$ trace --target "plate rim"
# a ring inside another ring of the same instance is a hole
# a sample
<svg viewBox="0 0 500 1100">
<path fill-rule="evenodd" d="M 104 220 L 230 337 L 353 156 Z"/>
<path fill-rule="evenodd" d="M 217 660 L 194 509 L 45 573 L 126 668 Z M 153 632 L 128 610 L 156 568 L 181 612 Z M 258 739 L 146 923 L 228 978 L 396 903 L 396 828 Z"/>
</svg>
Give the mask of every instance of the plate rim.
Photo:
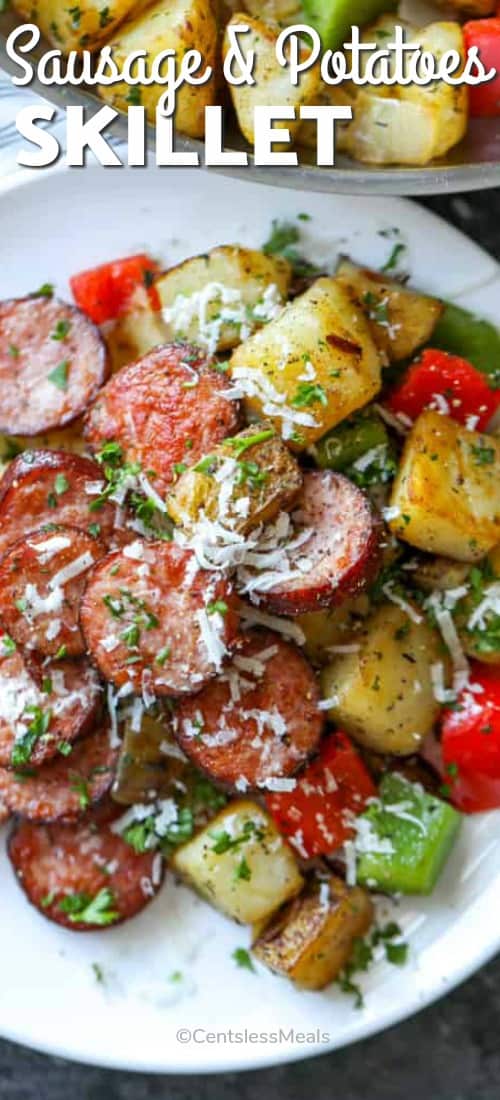
<svg viewBox="0 0 500 1100">
<path fill-rule="evenodd" d="M 284 1045 L 266 1048 L 246 1046 L 238 1059 L 225 1061 L 222 1052 L 217 1061 L 198 1058 L 193 1065 L 175 1061 L 175 1049 L 166 1046 L 169 1056 L 168 1067 L 135 1057 L 134 1062 L 111 1055 L 107 1059 L 101 1052 L 93 1057 L 92 1052 L 75 1052 L 66 1041 L 59 1042 L 56 1035 L 51 1043 L 37 1041 L 22 1033 L 19 1027 L 2 1027 L 2 1038 L 42 1053 L 87 1065 L 130 1072 L 188 1076 L 252 1071 L 288 1064 L 331 1053 L 378 1034 L 417 1014 L 449 993 L 489 961 L 500 949 L 500 928 L 497 932 L 486 917 L 500 902 L 500 873 L 479 896 L 475 898 L 454 924 L 454 935 L 459 935 L 461 927 L 473 919 L 475 924 L 481 922 L 485 932 L 485 941 L 478 947 L 473 956 L 454 967 L 452 975 L 437 975 L 431 986 L 423 991 L 412 990 L 402 1006 L 396 1002 L 374 1018 L 367 1012 L 365 1022 L 353 1029 L 353 1034 L 338 1043 L 332 1035 L 330 1043 L 291 1047 Z M 0 180 L 0 196 L 31 186 L 35 187 L 52 175 L 69 175 L 70 169 L 61 161 L 41 174 L 33 169 L 20 170 Z M 433 211 L 425 210 L 426 216 L 446 225 L 447 231 L 466 241 L 493 263 L 491 276 L 457 295 L 461 297 L 480 289 L 500 282 L 500 263 L 485 249 Z M 419 208 L 417 203 L 401 198 L 396 201 L 399 206 Z M 102 167 L 96 164 L 89 164 L 86 170 L 96 174 Z"/>
</svg>

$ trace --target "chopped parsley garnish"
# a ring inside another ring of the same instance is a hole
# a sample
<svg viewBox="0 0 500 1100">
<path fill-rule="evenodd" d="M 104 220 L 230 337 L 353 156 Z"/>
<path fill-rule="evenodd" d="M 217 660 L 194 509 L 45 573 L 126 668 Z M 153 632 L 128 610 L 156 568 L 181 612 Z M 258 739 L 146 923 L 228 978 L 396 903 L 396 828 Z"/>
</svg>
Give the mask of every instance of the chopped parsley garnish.
<svg viewBox="0 0 500 1100">
<path fill-rule="evenodd" d="M 3 634 L 5 635 L 0 636 L 0 656 L 3 657 L 12 655 L 16 651 L 17 647 L 15 641 L 7 634 Z"/>
<path fill-rule="evenodd" d="M 99 11 L 99 26 L 103 29 L 113 22 L 113 19 L 110 15 L 110 10 L 108 5 Z"/>
<path fill-rule="evenodd" d="M 248 970 L 254 973 L 256 973 L 250 953 L 247 949 L 240 947 L 233 950 L 231 957 L 235 962 L 238 967 Z"/>
<path fill-rule="evenodd" d="M 169 658 L 171 654 L 171 646 L 167 645 L 159 651 L 156 657 L 156 663 L 162 667 Z"/>
<path fill-rule="evenodd" d="M 53 297 L 54 293 L 54 286 L 52 283 L 46 282 L 39 287 L 36 291 L 32 292 L 29 296 L 33 298 L 36 297 L 45 297 L 49 298 Z"/>
<path fill-rule="evenodd" d="M 60 496 L 67 492 L 70 486 L 68 480 L 64 474 L 57 474 L 54 481 L 54 490 L 57 496 Z"/>
<path fill-rule="evenodd" d="M 63 392 L 66 392 L 68 387 L 68 376 L 70 364 L 69 360 L 65 359 L 60 362 L 48 375 L 48 380 L 57 388 Z"/>
<path fill-rule="evenodd" d="M 18 358 L 20 354 L 20 350 L 19 349 L 16 345 L 10 344 L 8 348 L 8 355 L 12 358 L 16 359 Z"/>
<path fill-rule="evenodd" d="M 227 614 L 228 610 L 228 605 L 222 600 L 217 600 L 207 605 L 206 610 L 208 615 L 219 614 L 223 615 Z"/>
<path fill-rule="evenodd" d="M 281 222 L 275 219 L 272 223 L 272 228 L 269 238 L 264 244 L 262 250 L 267 255 L 280 255 L 291 264 L 295 277 L 312 277 L 320 273 L 318 268 L 302 256 L 295 246 L 300 243 L 301 236 L 299 227 L 287 221 Z"/>
<path fill-rule="evenodd" d="M 362 1008 L 364 1003 L 362 992 L 358 982 L 353 979 L 356 974 L 367 972 L 374 960 L 374 950 L 378 945 L 383 944 L 386 960 L 391 964 L 401 966 L 407 961 L 409 946 L 400 940 L 401 930 L 398 924 L 393 921 L 382 927 L 376 927 L 368 938 L 355 938 L 350 959 L 337 978 L 337 983 L 343 992 L 354 996 L 354 1008 Z"/>
<path fill-rule="evenodd" d="M 23 767 L 29 761 L 38 740 L 46 735 L 50 725 L 52 714 L 50 710 L 44 711 L 38 706 L 26 707 L 25 716 L 30 717 L 31 721 L 26 730 L 20 737 L 16 738 L 11 751 L 11 765 L 15 768 Z"/>
<path fill-rule="evenodd" d="M 324 406 L 328 405 L 328 398 L 323 386 L 317 383 L 304 382 L 299 384 L 295 394 L 291 400 L 291 405 L 296 408 L 304 408 L 318 403 Z"/>
<path fill-rule="evenodd" d="M 83 810 L 87 809 L 90 805 L 91 801 L 87 781 L 82 777 L 73 774 L 70 778 L 70 789 L 78 795 L 79 806 Z"/>
<path fill-rule="evenodd" d="M 478 466 L 492 465 L 495 461 L 495 455 L 496 453 L 494 447 L 488 446 L 484 443 L 471 446 L 471 451 Z"/>
<path fill-rule="evenodd" d="M 275 437 L 276 433 L 273 429 L 267 429 L 244 437 L 235 437 L 229 438 L 224 441 L 225 446 L 230 446 L 237 457 L 244 453 L 247 450 L 252 447 Z"/>
<path fill-rule="evenodd" d="M 263 838 L 263 831 L 251 820 L 247 820 L 244 824 L 241 834 L 237 836 L 232 836 L 225 830 L 209 830 L 209 835 L 213 841 L 212 850 L 215 854 L 224 854 L 230 851 L 235 851 L 243 845 L 247 843 L 253 838 L 260 840 Z"/>
<path fill-rule="evenodd" d="M 59 902 L 60 911 L 68 915 L 71 922 L 105 927 L 115 922 L 119 917 L 119 912 L 115 909 L 116 901 L 112 892 L 107 888 L 102 888 L 94 898 L 84 892 L 68 895 Z"/>
<path fill-rule="evenodd" d="M 251 881 L 251 870 L 245 858 L 243 857 L 237 866 L 235 871 L 234 876 L 236 880 L 247 881 Z"/>
<path fill-rule="evenodd" d="M 90 535 L 95 538 L 99 537 L 101 533 L 101 525 L 97 523 L 92 523 L 88 525 L 87 530 Z"/>
<path fill-rule="evenodd" d="M 403 242 L 399 241 L 394 244 L 394 245 L 386 263 L 382 266 L 381 271 L 386 273 L 395 271 L 398 266 L 400 260 L 407 250 L 406 246 Z"/>
<path fill-rule="evenodd" d="M 143 853 L 159 847 L 167 858 L 173 849 L 191 839 L 194 831 L 194 818 L 192 809 L 187 806 L 178 807 L 176 819 L 168 824 L 166 828 L 162 826 L 160 833 L 157 828 L 158 811 L 153 803 L 151 810 L 151 814 L 143 820 L 132 822 L 123 832 L 123 839 L 138 853 Z"/>
<path fill-rule="evenodd" d="M 81 11 L 80 7 L 76 6 L 66 10 L 71 17 L 71 25 L 72 29 L 77 29 L 80 27 L 81 15 Z"/>
<path fill-rule="evenodd" d="M 67 654 L 67 646 L 63 644 L 59 648 L 56 654 L 55 655 L 54 660 L 59 660 L 65 658 Z"/>
<path fill-rule="evenodd" d="M 381 325 L 388 325 L 389 321 L 388 304 L 388 300 L 378 298 L 376 294 L 369 291 L 363 295 L 362 303 L 368 310 L 369 319 Z"/>
<path fill-rule="evenodd" d="M 62 319 L 57 321 L 56 325 L 50 336 L 51 339 L 55 341 L 60 341 L 64 340 L 70 331 L 71 327 L 71 321 L 68 319 Z"/>
<path fill-rule="evenodd" d="M 235 479 L 235 485 L 244 485 L 248 483 L 251 489 L 254 490 L 267 482 L 269 475 L 268 471 L 261 468 L 258 463 L 246 460 L 238 460 L 238 468 Z"/>
<path fill-rule="evenodd" d="M 72 754 L 72 746 L 69 742 L 61 740 L 63 741 L 58 742 L 57 746 L 57 750 L 62 756 L 66 757 Z"/>
<path fill-rule="evenodd" d="M 138 85 L 130 87 L 124 101 L 131 105 L 141 105 L 141 89 Z"/>
</svg>

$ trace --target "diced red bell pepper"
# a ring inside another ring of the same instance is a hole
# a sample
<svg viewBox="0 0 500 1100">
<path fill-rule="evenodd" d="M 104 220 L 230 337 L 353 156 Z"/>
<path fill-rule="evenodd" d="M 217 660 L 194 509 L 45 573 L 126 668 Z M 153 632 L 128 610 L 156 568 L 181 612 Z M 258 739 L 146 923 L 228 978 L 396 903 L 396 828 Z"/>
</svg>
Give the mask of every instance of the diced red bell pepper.
<svg viewBox="0 0 500 1100">
<path fill-rule="evenodd" d="M 445 412 L 455 420 L 472 428 L 484 429 L 500 405 L 500 391 L 491 389 L 484 374 L 479 371 L 466 360 L 443 351 L 431 348 L 425 350 L 416 362 L 410 366 L 399 386 L 391 393 L 386 401 L 387 406 L 394 414 L 403 413 L 412 420 L 416 419 L 425 408 L 433 407 Z"/>
<path fill-rule="evenodd" d="M 443 765 L 443 778 L 450 791 L 450 798 L 456 807 L 468 813 L 479 812 L 500 807 L 500 669 L 476 663 L 472 666 L 470 680 L 472 685 L 477 685 L 483 690 L 477 694 L 466 690 L 458 701 L 458 708 L 446 710 L 442 720 L 441 746 Z"/>
<path fill-rule="evenodd" d="M 159 265 L 144 253 L 109 262 L 81 272 L 70 279 L 70 285 L 76 304 L 94 323 L 99 324 L 113 320 L 127 311 L 134 292 L 139 287 L 146 287 L 151 308 L 155 310 L 160 309 L 161 305 L 154 281 L 159 273 Z"/>
<path fill-rule="evenodd" d="M 476 86 L 470 86 L 469 90 L 470 98 L 470 112 L 473 117 L 479 117 L 483 116 L 496 117 L 500 116 L 500 8 L 497 17 L 473 20 L 465 24 L 463 29 L 466 51 L 474 46 L 478 48 L 481 60 L 487 70 L 494 68 L 497 72 L 497 76 L 490 81 Z"/>
<path fill-rule="evenodd" d="M 303 857 L 313 857 L 331 853 L 354 834 L 349 818 L 362 812 L 368 799 L 376 795 L 376 788 L 370 775 L 353 745 L 345 734 L 339 732 L 328 735 L 322 742 L 319 754 L 297 778 L 297 786 L 290 792 L 274 792 L 266 796 L 266 804 L 280 830 Z"/>
</svg>

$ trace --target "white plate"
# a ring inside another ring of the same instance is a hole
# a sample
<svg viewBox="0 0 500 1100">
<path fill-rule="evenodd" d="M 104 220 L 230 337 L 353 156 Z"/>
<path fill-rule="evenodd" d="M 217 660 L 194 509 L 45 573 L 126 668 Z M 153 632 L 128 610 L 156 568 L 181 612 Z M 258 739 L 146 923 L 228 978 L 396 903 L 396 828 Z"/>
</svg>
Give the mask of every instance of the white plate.
<svg viewBox="0 0 500 1100">
<path fill-rule="evenodd" d="M 375 1032 L 420 1009 L 467 976 L 500 947 L 500 814 L 469 819 L 433 898 L 402 903 L 397 914 L 411 941 L 411 961 L 401 970 L 379 961 L 365 982 L 366 1009 L 357 1012 L 335 987 L 322 994 L 301 994 L 260 968 L 257 976 L 236 967 L 230 953 L 248 942 L 247 931 L 231 924 L 170 879 L 158 899 L 135 921 L 110 931 L 79 936 L 47 923 L 29 906 L 16 883 L 1 845 L 0 1034 L 44 1051 L 100 1065 L 153 1072 L 205 1072 L 253 1068 L 285 1062 L 345 1045 Z M 64 295 L 70 273 L 116 256 L 147 248 L 167 263 L 218 243 L 236 241 L 258 245 L 265 239 L 272 219 L 311 214 L 304 230 L 314 255 L 331 262 L 339 249 L 373 265 L 385 261 L 392 244 L 378 231 L 398 225 L 407 243 L 410 268 L 416 285 L 456 298 L 498 321 L 500 296 L 500 268 L 490 257 L 439 219 L 409 202 L 285 192 L 195 171 L 87 170 L 28 175 L 0 191 L 0 297 L 28 292 L 50 279 Z M 244 1034 L 229 1041 L 202 1041 L 208 1029 Z M 200 1030 L 189 1044 L 175 1038 L 180 1028 Z M 95 981 L 92 963 L 101 965 L 107 980 L 104 988 Z M 180 969 L 185 979 L 176 986 L 168 977 Z M 258 1038 L 260 1032 L 278 1033 L 277 1038 Z M 305 1042 L 291 1032 L 307 1034 Z"/>
</svg>

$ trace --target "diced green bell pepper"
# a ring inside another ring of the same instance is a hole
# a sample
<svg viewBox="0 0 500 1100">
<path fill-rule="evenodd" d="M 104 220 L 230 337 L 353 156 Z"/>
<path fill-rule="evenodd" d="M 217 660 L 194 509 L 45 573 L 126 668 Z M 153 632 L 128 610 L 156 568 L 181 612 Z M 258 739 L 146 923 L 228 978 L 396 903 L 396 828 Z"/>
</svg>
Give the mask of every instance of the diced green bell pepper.
<svg viewBox="0 0 500 1100">
<path fill-rule="evenodd" d="M 323 48 L 335 50 L 341 48 L 345 42 L 349 40 L 352 26 L 356 25 L 360 27 L 375 20 L 380 15 L 393 10 L 397 7 L 398 0 L 303 0 L 303 8 L 306 21 L 317 30 L 321 37 Z"/>
<path fill-rule="evenodd" d="M 464 358 L 489 377 L 490 385 L 495 388 L 500 387 L 500 330 L 493 324 L 452 303 L 447 303 L 432 336 L 432 346 Z"/>
<path fill-rule="evenodd" d="M 458 832 L 462 817 L 452 806 L 428 793 L 418 784 L 412 783 L 396 773 L 383 777 L 379 791 L 379 799 L 370 805 L 362 816 L 370 824 L 369 833 L 373 835 L 373 852 L 364 851 L 360 854 L 357 869 L 357 882 L 391 893 L 416 894 L 431 894 Z M 363 848 L 370 846 L 370 838 Z"/>
<path fill-rule="evenodd" d="M 384 424 L 375 413 L 361 412 L 347 419 L 319 440 L 314 449 L 314 456 L 319 467 L 345 473 L 352 480 L 362 488 L 375 484 L 385 483 L 395 476 L 397 466 L 395 452 Z M 367 455 L 367 462 L 355 465 Z"/>
</svg>

